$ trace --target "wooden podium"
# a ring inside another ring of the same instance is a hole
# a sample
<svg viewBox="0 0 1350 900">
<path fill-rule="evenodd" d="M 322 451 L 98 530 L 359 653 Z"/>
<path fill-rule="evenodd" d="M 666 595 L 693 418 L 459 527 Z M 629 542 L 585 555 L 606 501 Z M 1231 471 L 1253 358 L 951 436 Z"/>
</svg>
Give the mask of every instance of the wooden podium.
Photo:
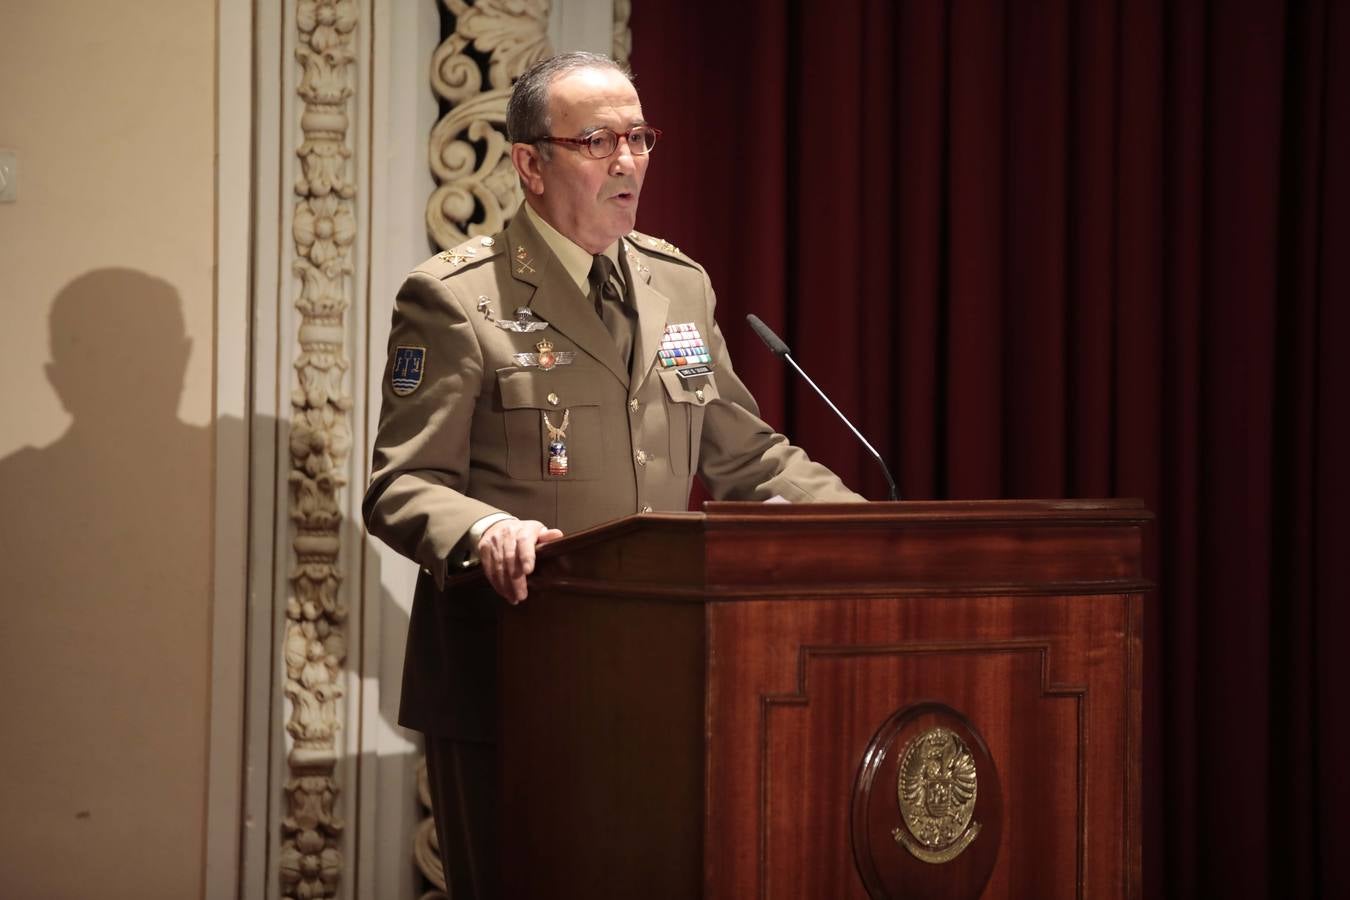
<svg viewBox="0 0 1350 900">
<path fill-rule="evenodd" d="M 508 898 L 881 898 L 972 897 L 1101 898 L 1140 897 L 1140 746 L 1141 708 L 1142 548 L 1150 513 L 1132 501 L 1004 501 L 802 505 L 709 503 L 703 513 L 640 515 L 571 537 L 543 550 L 527 603 L 502 613 L 499 650 L 502 872 Z"/>
</svg>

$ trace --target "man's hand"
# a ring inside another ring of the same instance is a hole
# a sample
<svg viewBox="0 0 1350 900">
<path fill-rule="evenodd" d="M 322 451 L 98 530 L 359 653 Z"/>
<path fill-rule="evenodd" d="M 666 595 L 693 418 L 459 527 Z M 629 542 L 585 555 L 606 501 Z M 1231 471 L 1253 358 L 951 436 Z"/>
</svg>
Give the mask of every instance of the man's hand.
<svg viewBox="0 0 1350 900">
<path fill-rule="evenodd" d="M 534 571 L 536 556 L 536 545 L 563 538 L 563 531 L 533 520 L 505 519 L 492 525 L 484 532 L 477 549 L 481 566 L 492 587 L 512 605 L 522 602 L 527 596 L 526 577 Z"/>
</svg>

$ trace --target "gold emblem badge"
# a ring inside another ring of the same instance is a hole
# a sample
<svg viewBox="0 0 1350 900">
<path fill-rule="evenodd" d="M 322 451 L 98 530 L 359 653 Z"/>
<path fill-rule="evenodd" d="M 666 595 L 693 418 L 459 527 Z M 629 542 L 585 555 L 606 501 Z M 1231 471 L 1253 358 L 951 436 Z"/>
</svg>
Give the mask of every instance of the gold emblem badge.
<svg viewBox="0 0 1350 900">
<path fill-rule="evenodd" d="M 532 264 L 532 256 L 531 258 L 523 245 L 518 245 L 516 249 L 515 256 L 517 262 L 516 269 L 516 274 L 521 275 L 536 272 L 535 268 Z"/>
<path fill-rule="evenodd" d="M 945 863 L 960 855 L 979 833 L 981 826 L 972 820 L 977 794 L 977 770 L 970 750 L 957 734 L 943 727 L 934 727 L 913 738 L 905 747 L 899 764 L 898 799 L 905 826 L 893 829 L 892 836 L 918 859 L 930 863 Z"/>
<path fill-rule="evenodd" d="M 454 248 L 454 249 L 443 251 L 437 255 L 439 259 L 456 267 L 466 262 L 474 252 L 470 247 L 467 251 L 461 248 Z"/>
<path fill-rule="evenodd" d="M 559 365 L 570 365 L 574 360 L 576 351 L 555 351 L 553 343 L 547 339 L 543 339 L 536 344 L 536 353 L 519 353 L 513 354 L 513 359 L 518 366 L 527 367 L 537 367 L 542 371 L 549 371 Z"/>
<path fill-rule="evenodd" d="M 536 344 L 537 356 L 538 361 L 537 364 L 540 369 L 546 371 L 552 369 L 557 363 L 557 358 L 554 353 L 552 342 L 544 338 Z"/>
</svg>

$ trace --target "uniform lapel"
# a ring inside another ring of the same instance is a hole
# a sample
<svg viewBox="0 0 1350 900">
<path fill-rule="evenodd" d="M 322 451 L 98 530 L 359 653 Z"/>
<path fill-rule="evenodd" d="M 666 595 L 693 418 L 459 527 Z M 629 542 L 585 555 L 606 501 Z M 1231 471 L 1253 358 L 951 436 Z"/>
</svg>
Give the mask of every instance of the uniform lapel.
<svg viewBox="0 0 1350 900">
<path fill-rule="evenodd" d="M 621 253 L 627 281 L 632 287 L 632 295 L 638 315 L 639 326 L 633 350 L 632 369 L 634 383 L 630 391 L 630 396 L 641 390 L 646 378 L 653 368 L 655 358 L 659 350 L 668 314 L 669 300 L 649 284 L 651 270 L 642 265 L 640 258 L 629 248 L 627 252 Z"/>
<path fill-rule="evenodd" d="M 544 320 L 604 366 L 626 387 L 629 382 L 629 376 L 620 358 L 615 342 L 585 296 L 581 294 L 576 285 L 521 210 L 513 218 L 506 230 L 510 270 L 516 281 L 529 285 L 530 293 L 526 303 L 535 315 Z"/>
</svg>

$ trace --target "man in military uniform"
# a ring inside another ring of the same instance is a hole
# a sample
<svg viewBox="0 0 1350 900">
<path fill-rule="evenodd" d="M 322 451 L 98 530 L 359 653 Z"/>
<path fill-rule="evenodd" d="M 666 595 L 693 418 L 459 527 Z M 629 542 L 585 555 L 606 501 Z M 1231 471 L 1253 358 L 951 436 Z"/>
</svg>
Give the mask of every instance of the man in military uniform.
<svg viewBox="0 0 1350 900">
<path fill-rule="evenodd" d="M 630 79 L 606 56 L 569 54 L 542 62 L 518 79 L 506 114 L 512 158 L 527 200 L 503 233 L 466 241 L 416 268 L 397 295 L 382 408 L 364 511 L 369 531 L 423 566 L 410 623 L 400 722 L 427 734 L 428 766 L 446 876 L 456 898 L 494 895 L 492 692 L 495 613 L 443 592 L 447 571 L 479 563 L 494 589 L 511 604 L 524 600 L 537 544 L 622 516 L 656 510 L 685 510 L 696 474 L 716 499 L 863 500 L 759 419 L 755 402 L 733 371 L 714 317 L 714 295 L 705 271 L 668 242 L 633 232 L 639 197 L 658 131 L 646 122 Z"/>
</svg>

